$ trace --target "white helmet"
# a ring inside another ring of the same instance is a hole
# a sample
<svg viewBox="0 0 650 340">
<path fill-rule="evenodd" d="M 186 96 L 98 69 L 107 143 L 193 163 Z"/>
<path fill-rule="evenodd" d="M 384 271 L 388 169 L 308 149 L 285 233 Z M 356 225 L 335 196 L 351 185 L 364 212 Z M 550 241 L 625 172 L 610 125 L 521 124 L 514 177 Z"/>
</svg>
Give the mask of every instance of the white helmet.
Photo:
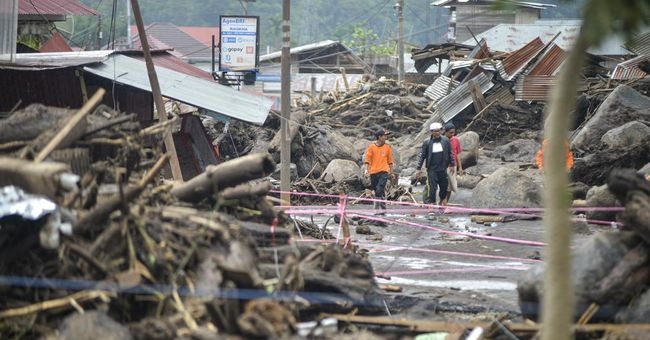
<svg viewBox="0 0 650 340">
<path fill-rule="evenodd" d="M 431 131 L 436 130 L 442 130 L 442 124 L 437 122 L 435 122 L 430 125 L 430 129 Z"/>
</svg>

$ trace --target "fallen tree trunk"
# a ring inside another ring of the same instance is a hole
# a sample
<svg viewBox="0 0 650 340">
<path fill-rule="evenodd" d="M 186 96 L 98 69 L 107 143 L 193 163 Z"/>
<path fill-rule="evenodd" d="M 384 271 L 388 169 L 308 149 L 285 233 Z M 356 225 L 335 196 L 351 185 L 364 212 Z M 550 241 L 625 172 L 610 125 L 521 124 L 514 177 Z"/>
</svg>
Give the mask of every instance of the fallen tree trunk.
<svg viewBox="0 0 650 340">
<path fill-rule="evenodd" d="M 245 156 L 214 166 L 208 166 L 205 172 L 187 182 L 175 186 L 172 190 L 172 194 L 182 201 L 193 202 L 197 202 L 223 190 L 251 180 L 265 177 L 272 173 L 275 169 L 275 164 L 269 155 L 260 153 Z"/>
<path fill-rule="evenodd" d="M 266 196 L 268 192 L 272 189 L 272 185 L 268 180 L 263 182 L 255 183 L 247 183 L 241 184 L 235 187 L 225 189 L 218 195 L 222 198 L 228 200 L 234 199 L 251 198 L 255 197 Z"/>
</svg>

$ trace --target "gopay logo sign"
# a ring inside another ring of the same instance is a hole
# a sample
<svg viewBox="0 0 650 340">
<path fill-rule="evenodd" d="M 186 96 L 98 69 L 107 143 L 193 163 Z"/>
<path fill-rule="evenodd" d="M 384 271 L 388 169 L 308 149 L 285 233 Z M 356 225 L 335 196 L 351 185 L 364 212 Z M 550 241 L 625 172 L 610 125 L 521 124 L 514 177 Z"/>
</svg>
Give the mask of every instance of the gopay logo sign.
<svg viewBox="0 0 650 340">
<path fill-rule="evenodd" d="M 249 71 L 257 69 L 258 52 L 257 47 L 258 43 L 259 17 L 249 16 L 220 16 L 220 39 L 221 43 L 220 50 L 219 70 L 223 72 L 234 71 Z"/>
</svg>

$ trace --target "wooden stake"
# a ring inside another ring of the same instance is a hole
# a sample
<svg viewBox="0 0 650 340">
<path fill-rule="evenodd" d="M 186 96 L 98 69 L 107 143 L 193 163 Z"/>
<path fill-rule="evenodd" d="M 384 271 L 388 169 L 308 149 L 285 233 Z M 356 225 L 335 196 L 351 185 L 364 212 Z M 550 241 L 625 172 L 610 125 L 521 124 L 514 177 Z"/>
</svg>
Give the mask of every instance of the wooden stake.
<svg viewBox="0 0 650 340">
<path fill-rule="evenodd" d="M 340 69 L 339 69 L 341 73 L 343 81 L 346 91 L 346 92 L 350 90 L 349 82 L 348 81 L 345 68 L 344 67 L 340 67 Z"/>
<path fill-rule="evenodd" d="M 158 116 L 160 121 L 163 122 L 167 120 L 167 115 L 161 93 L 159 84 L 154 65 L 152 61 L 150 50 L 143 22 L 138 2 L 137 0 L 130 0 L 132 6 L 134 18 L 135 18 L 147 68 L 150 83 Z M 166 151 L 170 156 L 170 163 L 173 179 L 177 181 L 183 181 L 182 173 L 171 131 L 164 132 L 164 142 Z"/>
</svg>

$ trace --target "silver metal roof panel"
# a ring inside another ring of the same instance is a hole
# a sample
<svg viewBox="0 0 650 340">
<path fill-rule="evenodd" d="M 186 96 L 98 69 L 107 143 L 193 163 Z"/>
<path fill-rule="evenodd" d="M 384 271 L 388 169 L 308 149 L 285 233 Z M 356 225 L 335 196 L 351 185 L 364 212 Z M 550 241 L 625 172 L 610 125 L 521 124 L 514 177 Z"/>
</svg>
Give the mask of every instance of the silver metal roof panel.
<svg viewBox="0 0 650 340">
<path fill-rule="evenodd" d="M 163 96 L 194 106 L 219 113 L 232 118 L 251 123 L 262 125 L 266 119 L 273 103 L 270 99 L 238 91 L 211 81 L 195 77 L 161 67 L 155 67 L 161 90 Z M 107 60 L 99 64 L 84 67 L 85 71 L 121 84 L 132 86 L 147 91 L 151 91 L 145 62 L 121 55 L 113 55 Z"/>
</svg>

